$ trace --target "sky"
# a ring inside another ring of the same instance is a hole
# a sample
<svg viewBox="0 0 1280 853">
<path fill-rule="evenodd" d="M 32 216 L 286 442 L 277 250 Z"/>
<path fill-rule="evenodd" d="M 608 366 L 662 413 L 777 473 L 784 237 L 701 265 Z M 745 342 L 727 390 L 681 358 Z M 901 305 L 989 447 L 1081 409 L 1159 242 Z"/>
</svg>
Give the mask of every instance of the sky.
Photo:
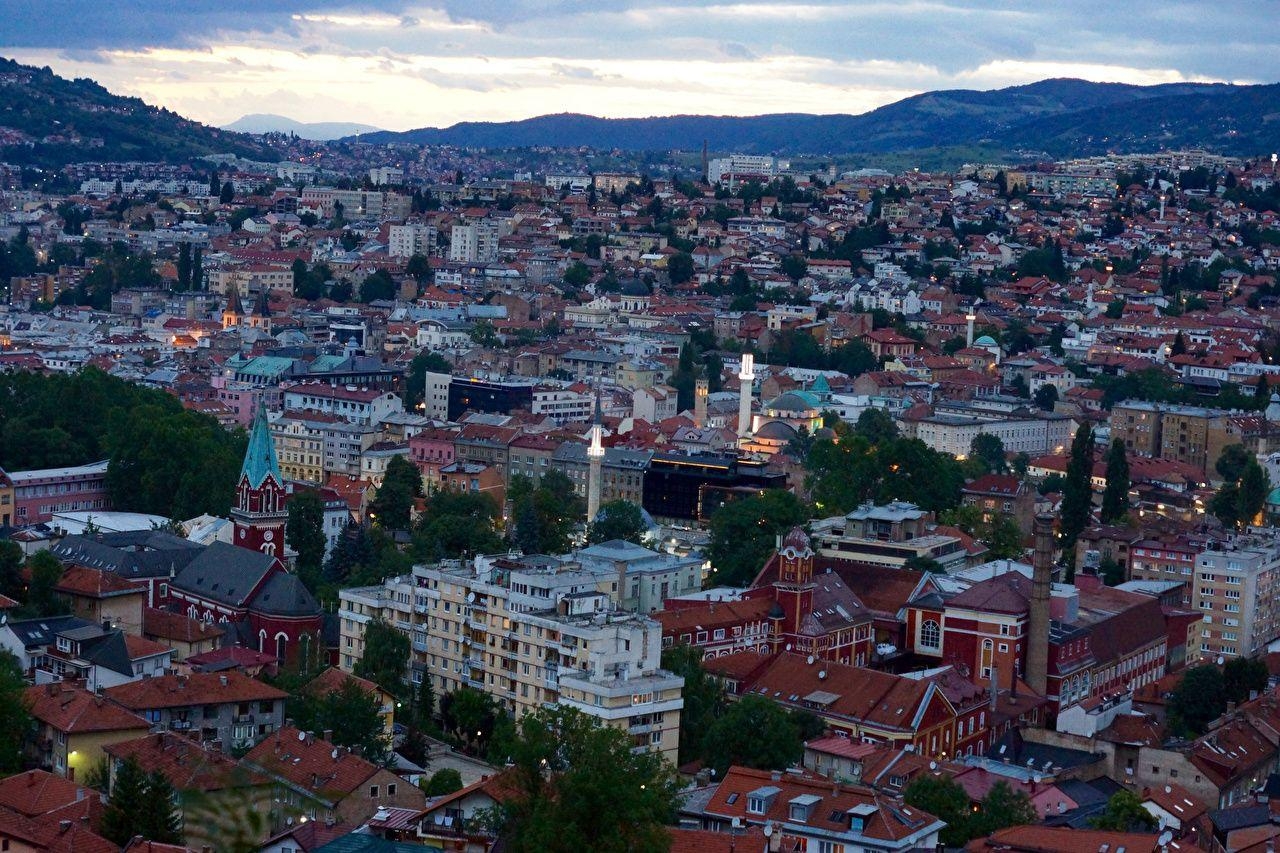
<svg viewBox="0 0 1280 853">
<path fill-rule="evenodd" d="M 1185 81 L 1280 82 L 1280 5 L 1274 0 L 1195 2 L 1180 0 L 984 0 L 947 2 L 826 0 L 252 0 L 0 0 L 0 54 L 71 77 L 91 77 L 118 94 L 133 95 L 209 124 L 223 125 L 249 113 L 276 113 L 303 121 L 355 121 L 395 130 L 475 120 L 509 120 L 562 111 L 613 117 L 685 114 L 746 115 L 780 112 L 859 113 L 922 91 L 951 88 L 992 89 L 1056 76 L 1144 84 Z"/>
</svg>

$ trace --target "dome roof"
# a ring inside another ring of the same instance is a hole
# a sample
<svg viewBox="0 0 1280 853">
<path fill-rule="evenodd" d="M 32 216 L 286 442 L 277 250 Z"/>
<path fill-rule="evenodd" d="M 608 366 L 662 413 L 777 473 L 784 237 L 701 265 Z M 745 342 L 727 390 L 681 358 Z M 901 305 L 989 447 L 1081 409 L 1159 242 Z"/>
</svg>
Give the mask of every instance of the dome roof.
<svg viewBox="0 0 1280 853">
<path fill-rule="evenodd" d="M 754 434 L 756 438 L 777 440 L 787 442 L 797 438 L 799 434 L 795 428 L 781 421 L 769 421 L 756 430 Z"/>
<path fill-rule="evenodd" d="M 1280 505 L 1280 486 L 1270 492 L 1266 500 L 1267 505 Z"/>
<path fill-rule="evenodd" d="M 778 396 L 768 403 L 765 408 L 770 410 L 803 412 L 818 409 L 818 402 L 809 392 L 791 391 Z"/>
<path fill-rule="evenodd" d="M 983 347 L 990 346 L 998 346 L 997 342 L 990 335 L 984 335 L 974 340 L 974 346 L 979 346 Z"/>
</svg>

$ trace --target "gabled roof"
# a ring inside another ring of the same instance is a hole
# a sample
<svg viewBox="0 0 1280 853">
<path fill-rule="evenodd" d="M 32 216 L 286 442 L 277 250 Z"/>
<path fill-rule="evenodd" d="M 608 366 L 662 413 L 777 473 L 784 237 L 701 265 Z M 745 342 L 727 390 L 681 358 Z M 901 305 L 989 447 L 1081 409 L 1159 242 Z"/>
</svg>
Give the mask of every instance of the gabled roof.
<svg viewBox="0 0 1280 853">
<path fill-rule="evenodd" d="M 106 697 L 124 707 L 139 711 L 164 708 L 287 699 L 287 693 L 236 671 L 230 671 L 223 673 L 193 673 L 189 675 L 167 675 L 143 679 L 109 688 L 103 692 Z"/>
<path fill-rule="evenodd" d="M 184 736 L 168 732 L 161 732 L 136 739 L 112 744 L 102 747 L 111 757 L 121 760 L 134 758 L 146 773 L 161 772 L 178 792 L 198 791 L 203 792 L 270 783 L 266 777 L 216 749 L 208 748 Z"/>
<path fill-rule="evenodd" d="M 87 829 L 80 821 L 63 820 L 56 814 L 28 817 L 10 809 L 0 807 L 0 827 L 7 838 L 17 839 L 20 848 L 57 853 L 119 853 L 118 846 Z"/>
<path fill-rule="evenodd" d="M 61 682 L 28 687 L 24 693 L 32 717 L 56 730 L 72 734 L 128 730 L 148 730 L 151 726 L 146 720 L 80 687 Z"/>
<path fill-rule="evenodd" d="M 234 607 L 243 607 L 247 605 L 253 592 L 260 586 L 276 564 L 276 557 L 261 552 L 222 542 L 213 542 L 174 578 L 173 586 Z"/>
<path fill-rule="evenodd" d="M 287 726 L 259 742 L 244 758 L 269 774 L 281 778 L 332 802 L 337 802 L 358 788 L 379 770 L 378 766 L 346 749 L 338 747 L 332 743 Z"/>
<path fill-rule="evenodd" d="M 28 816 L 38 816 L 88 796 L 98 796 L 98 792 L 86 789 L 72 781 L 44 770 L 36 769 L 14 775 L 0 781 L 0 806 L 7 807 Z"/>
</svg>

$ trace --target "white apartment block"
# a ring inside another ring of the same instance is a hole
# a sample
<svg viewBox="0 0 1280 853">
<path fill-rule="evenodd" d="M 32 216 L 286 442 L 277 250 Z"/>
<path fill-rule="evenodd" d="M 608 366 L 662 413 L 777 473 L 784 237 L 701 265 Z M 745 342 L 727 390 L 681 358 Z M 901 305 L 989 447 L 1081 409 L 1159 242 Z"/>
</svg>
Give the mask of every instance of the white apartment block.
<svg viewBox="0 0 1280 853">
<path fill-rule="evenodd" d="M 559 424 L 585 422 L 591 420 L 596 399 L 594 394 L 575 391 L 568 388 L 556 388 L 540 387 L 533 390 L 531 409 L 532 414 L 547 417 Z"/>
<path fill-rule="evenodd" d="M 453 561 L 434 566 L 415 566 L 410 575 L 389 579 L 379 586 L 341 590 L 340 666 L 349 672 L 363 653 L 365 626 L 373 619 L 384 620 L 411 637 L 410 678 L 415 683 L 430 677 L 438 695 L 467 686 L 487 692 L 516 717 L 549 704 L 567 705 L 631 734 L 634 749 L 658 751 L 674 763 L 677 758 L 683 679 L 660 668 L 661 627 L 646 616 L 612 610 L 609 593 L 592 590 L 589 572 L 540 572 L 541 586 L 505 559 L 477 558 L 471 565 Z M 545 591 L 547 607 L 534 610 L 519 609 L 542 602 Z"/>
<path fill-rule="evenodd" d="M 1280 591 L 1280 537 L 1273 529 L 1265 529 L 1209 546 L 1196 557 L 1192 604 L 1203 613 L 1204 622 L 1201 626 L 1201 658 L 1251 656 L 1263 651 L 1270 642 L 1280 637 L 1280 603 L 1276 600 Z"/>
<path fill-rule="evenodd" d="M 451 231 L 449 259 L 454 262 L 467 263 L 490 263 L 497 260 L 499 255 L 499 239 L 509 233 L 509 224 L 494 220 L 483 220 L 466 224 L 454 225 Z"/>
<path fill-rule="evenodd" d="M 320 412 L 348 421 L 365 425 L 376 425 L 389 415 L 403 411 L 402 401 L 396 394 L 349 385 L 339 386 L 318 382 L 307 382 L 286 387 L 284 395 L 284 408 L 292 410 L 308 410 Z"/>
<path fill-rule="evenodd" d="M 388 252 L 392 257 L 407 258 L 417 254 L 430 255 L 436 246 L 438 234 L 435 226 L 419 223 L 414 224 L 394 225 L 390 227 L 388 237 Z"/>
<path fill-rule="evenodd" d="M 994 435 L 1001 439 L 1006 452 L 1036 455 L 1064 452 L 1073 438 L 1075 424 L 1070 418 L 1052 417 L 990 419 L 948 414 L 935 414 L 914 422 L 914 436 L 934 450 L 962 458 L 970 452 L 973 439 L 980 434 Z"/>
<path fill-rule="evenodd" d="M 302 192 L 299 206 L 318 209 L 324 217 L 331 217 L 335 215 L 337 204 L 341 205 L 345 219 L 370 218 L 384 220 L 403 220 L 411 213 L 412 197 L 401 193 L 377 190 L 342 190 L 329 187 L 306 187 Z"/>
<path fill-rule="evenodd" d="M 708 164 L 708 179 L 713 183 L 733 180 L 737 178 L 764 177 L 772 177 L 790 168 L 790 162 L 769 156 L 738 154 L 732 154 L 725 157 L 712 159 Z"/>
<path fill-rule="evenodd" d="M 375 167 L 369 169 L 368 175 L 370 182 L 376 186 L 399 185 L 404 183 L 405 174 L 403 169 L 395 167 Z"/>
</svg>

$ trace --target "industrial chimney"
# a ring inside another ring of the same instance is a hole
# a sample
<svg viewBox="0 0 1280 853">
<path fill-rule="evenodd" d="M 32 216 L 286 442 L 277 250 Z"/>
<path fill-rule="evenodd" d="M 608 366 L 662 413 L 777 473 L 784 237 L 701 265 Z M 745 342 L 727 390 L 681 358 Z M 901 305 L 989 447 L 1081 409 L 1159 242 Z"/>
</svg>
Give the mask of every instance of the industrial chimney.
<svg viewBox="0 0 1280 853">
<path fill-rule="evenodd" d="M 1032 585 L 1029 613 L 1027 664 L 1027 685 L 1039 695 L 1044 696 L 1047 689 L 1048 645 L 1050 613 L 1050 594 L 1054 545 L 1054 517 L 1046 512 L 1036 516 L 1034 523 L 1034 551 Z"/>
</svg>

